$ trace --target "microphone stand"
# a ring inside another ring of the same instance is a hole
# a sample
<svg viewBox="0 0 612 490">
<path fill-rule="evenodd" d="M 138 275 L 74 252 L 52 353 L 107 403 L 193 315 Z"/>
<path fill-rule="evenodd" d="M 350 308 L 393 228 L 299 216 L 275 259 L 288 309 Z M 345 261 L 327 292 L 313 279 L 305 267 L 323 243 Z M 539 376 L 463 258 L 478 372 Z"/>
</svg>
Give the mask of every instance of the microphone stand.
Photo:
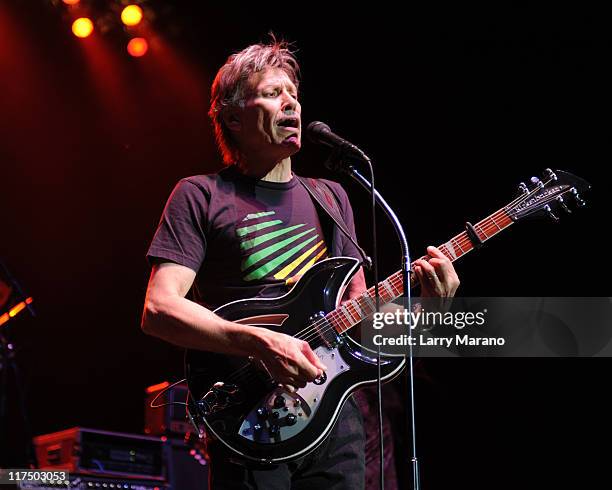
<svg viewBox="0 0 612 490">
<path fill-rule="evenodd" d="M 402 278 L 403 284 L 402 305 L 408 312 L 412 311 L 412 303 L 410 282 L 411 264 L 408 243 L 403 227 L 394 211 L 380 194 L 364 176 L 350 163 L 343 160 L 342 148 L 338 152 L 334 151 L 325 164 L 327 168 L 347 174 L 367 191 L 375 197 L 376 202 L 385 213 L 391 222 L 399 240 L 402 252 Z M 416 428 L 414 382 L 414 358 L 412 342 L 412 316 L 408 314 L 409 339 L 409 345 L 408 364 L 409 368 L 408 387 L 411 409 L 411 428 L 412 432 L 409 437 L 412 443 L 412 450 L 413 490 L 420 490 L 420 476 L 416 446 Z M 369 158 L 359 150 L 369 164 Z M 351 145 L 353 151 L 357 148 Z M 378 360 L 380 367 L 380 356 Z M 373 260 L 377 260 L 376 255 Z"/>
</svg>

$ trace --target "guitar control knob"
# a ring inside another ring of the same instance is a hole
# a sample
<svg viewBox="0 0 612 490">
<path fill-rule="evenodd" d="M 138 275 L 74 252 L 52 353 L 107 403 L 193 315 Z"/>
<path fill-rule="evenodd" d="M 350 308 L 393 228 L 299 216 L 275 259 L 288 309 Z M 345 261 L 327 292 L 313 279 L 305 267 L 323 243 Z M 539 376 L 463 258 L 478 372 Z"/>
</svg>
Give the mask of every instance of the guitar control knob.
<svg viewBox="0 0 612 490">
<path fill-rule="evenodd" d="M 286 421 L 287 425 L 291 426 L 296 424 L 297 420 L 297 416 L 294 414 L 288 414 L 285 419 L 286 419 Z"/>
<path fill-rule="evenodd" d="M 326 373 L 324 371 L 323 374 L 315 379 L 313 382 L 316 385 L 321 385 L 325 383 L 327 379 Z"/>
<path fill-rule="evenodd" d="M 260 432 L 262 428 L 263 427 L 259 424 L 255 424 L 253 427 L 253 430 L 256 432 Z"/>
<path fill-rule="evenodd" d="M 272 412 L 271 417 L 273 418 L 271 419 L 278 420 L 280 417 L 280 413 L 278 412 Z"/>
<path fill-rule="evenodd" d="M 274 408 L 281 408 L 285 407 L 286 402 L 284 397 L 281 395 L 279 395 L 275 397 L 274 402 Z"/>
<path fill-rule="evenodd" d="M 268 416 L 268 412 L 267 408 L 263 407 L 261 407 L 256 410 L 257 416 L 259 418 L 265 418 Z"/>
</svg>

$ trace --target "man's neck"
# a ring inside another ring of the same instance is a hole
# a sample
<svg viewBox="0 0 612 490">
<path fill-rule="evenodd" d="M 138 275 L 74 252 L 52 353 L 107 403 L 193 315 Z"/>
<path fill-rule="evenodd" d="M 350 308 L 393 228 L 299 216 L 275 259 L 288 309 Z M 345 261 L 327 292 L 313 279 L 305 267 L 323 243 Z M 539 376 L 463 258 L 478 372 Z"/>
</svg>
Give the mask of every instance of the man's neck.
<svg viewBox="0 0 612 490">
<path fill-rule="evenodd" d="M 275 182 L 288 182 L 292 179 L 291 162 L 290 156 L 273 165 L 257 165 L 246 160 L 241 161 L 238 165 L 242 172 L 246 175 L 252 176 L 264 181 Z"/>
</svg>

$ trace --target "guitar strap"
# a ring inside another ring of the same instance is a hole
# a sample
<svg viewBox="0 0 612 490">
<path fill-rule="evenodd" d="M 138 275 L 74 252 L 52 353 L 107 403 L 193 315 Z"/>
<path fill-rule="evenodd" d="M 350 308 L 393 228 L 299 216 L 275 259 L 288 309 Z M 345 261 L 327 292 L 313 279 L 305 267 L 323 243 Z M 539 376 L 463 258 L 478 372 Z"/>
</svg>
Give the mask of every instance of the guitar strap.
<svg viewBox="0 0 612 490">
<path fill-rule="evenodd" d="M 371 263 L 371 259 L 359 245 L 350 232 L 343 218 L 336 196 L 330 187 L 322 181 L 311 178 L 296 176 L 298 180 L 305 188 L 313 198 L 332 220 L 338 228 L 353 244 L 363 258 L 362 264 L 369 268 Z"/>
</svg>

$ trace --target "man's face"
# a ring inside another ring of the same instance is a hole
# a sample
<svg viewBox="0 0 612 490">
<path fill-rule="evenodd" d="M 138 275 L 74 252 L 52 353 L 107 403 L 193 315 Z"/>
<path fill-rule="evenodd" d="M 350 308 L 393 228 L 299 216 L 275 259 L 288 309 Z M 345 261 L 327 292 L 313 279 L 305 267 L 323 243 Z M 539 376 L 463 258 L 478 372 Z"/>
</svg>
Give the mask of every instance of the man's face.
<svg viewBox="0 0 612 490">
<path fill-rule="evenodd" d="M 242 153 L 248 157 L 268 158 L 280 161 L 296 153 L 301 148 L 301 107 L 297 99 L 297 88 L 283 70 L 276 68 L 269 68 L 263 71 L 251 75 L 247 84 L 247 91 L 245 97 L 245 107 L 236 112 L 237 122 L 231 129 L 236 128 L 234 135 Z"/>
</svg>

